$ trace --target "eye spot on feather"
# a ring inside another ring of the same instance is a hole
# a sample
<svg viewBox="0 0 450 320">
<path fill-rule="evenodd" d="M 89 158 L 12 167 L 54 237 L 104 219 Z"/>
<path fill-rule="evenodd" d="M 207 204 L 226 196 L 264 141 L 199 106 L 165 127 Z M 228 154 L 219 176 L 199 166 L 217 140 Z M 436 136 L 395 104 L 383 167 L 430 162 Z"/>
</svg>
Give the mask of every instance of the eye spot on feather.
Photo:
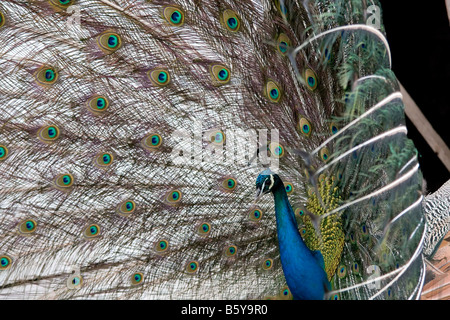
<svg viewBox="0 0 450 320">
<path fill-rule="evenodd" d="M 154 151 L 158 149 L 161 145 L 163 141 L 162 136 L 156 133 L 151 133 L 147 135 L 146 135 L 142 141 L 142 146 L 146 149 L 150 151 Z"/>
<path fill-rule="evenodd" d="M 385 296 L 387 300 L 395 299 L 394 298 L 394 292 L 393 288 L 388 288 L 385 292 Z"/>
<path fill-rule="evenodd" d="M 34 76 L 36 81 L 39 85 L 47 87 L 53 85 L 58 79 L 59 74 L 58 73 L 53 67 L 47 66 L 42 66 L 35 72 Z"/>
<path fill-rule="evenodd" d="M 109 106 L 109 102 L 107 98 L 103 96 L 93 96 L 89 100 L 88 99 L 86 104 L 88 109 L 94 114 L 97 115 L 102 113 L 106 111 Z"/>
<path fill-rule="evenodd" d="M 169 244 L 167 240 L 159 240 L 155 245 L 155 250 L 160 253 L 166 252 L 168 250 L 169 246 Z"/>
<path fill-rule="evenodd" d="M 296 216 L 301 217 L 305 216 L 304 215 L 304 210 L 300 208 L 296 208 L 294 212 Z"/>
<path fill-rule="evenodd" d="M 6 255 L 2 255 L 1 257 L 0 255 L 0 271 L 6 270 L 10 268 L 12 263 L 12 258 Z"/>
<path fill-rule="evenodd" d="M 298 134 L 299 132 L 302 136 L 309 137 L 311 136 L 312 130 L 311 122 L 309 120 L 302 116 L 300 116 L 296 127 Z"/>
<path fill-rule="evenodd" d="M 6 159 L 8 155 L 8 151 L 9 152 L 7 147 L 3 145 L 0 145 L 0 161 L 2 161 Z"/>
<path fill-rule="evenodd" d="M 278 84 L 271 80 L 270 80 L 266 83 L 265 87 L 264 94 L 268 99 L 269 101 L 273 103 L 277 103 L 280 101 L 281 97 L 281 92 L 279 87 Z"/>
<path fill-rule="evenodd" d="M 76 1 L 74 0 L 48 0 L 48 1 L 56 11 L 61 11 L 66 9 L 70 6 Z"/>
<path fill-rule="evenodd" d="M 74 179 L 72 175 L 68 173 L 64 174 L 62 174 L 57 176 L 54 181 L 56 187 L 62 190 L 70 188 L 73 185 Z"/>
<path fill-rule="evenodd" d="M 212 81 L 214 85 L 218 86 L 219 85 L 223 85 L 229 83 L 229 82 L 231 78 L 231 74 L 230 70 L 226 67 L 222 65 L 212 65 L 210 68 L 210 72 L 212 77 Z"/>
<path fill-rule="evenodd" d="M 21 234 L 25 234 L 26 235 L 35 232 L 36 228 L 37 228 L 37 224 L 34 220 L 30 219 L 28 219 L 19 224 L 19 225 L 18 229 Z"/>
<path fill-rule="evenodd" d="M 337 273 L 339 278 L 344 278 L 346 276 L 347 272 L 347 270 L 345 266 L 344 265 L 340 265 L 338 268 L 338 272 Z"/>
<path fill-rule="evenodd" d="M 144 275 L 142 273 L 138 272 L 133 274 L 132 274 L 130 278 L 131 285 L 135 286 L 140 284 L 143 283 L 144 277 Z"/>
<path fill-rule="evenodd" d="M 167 86 L 170 82 L 171 78 L 169 72 L 165 69 L 158 68 L 147 72 L 148 77 L 154 85 L 161 87 Z"/>
<path fill-rule="evenodd" d="M 289 195 L 293 194 L 294 190 L 293 184 L 289 182 L 284 182 L 285 189 L 287 194 Z"/>
<path fill-rule="evenodd" d="M 283 55 L 285 55 L 288 49 L 288 48 L 291 44 L 290 40 L 287 36 L 286 34 L 282 33 L 278 36 L 277 43 L 277 48 L 279 52 Z"/>
<path fill-rule="evenodd" d="M 184 20 L 185 16 L 184 11 L 179 8 L 171 6 L 170 6 L 163 8 L 163 15 L 165 19 L 170 25 L 175 26 L 181 26 L 184 24 Z"/>
<path fill-rule="evenodd" d="M 132 200 L 125 200 L 118 205 L 116 211 L 119 215 L 127 217 L 135 211 L 136 207 L 136 205 L 134 201 Z"/>
<path fill-rule="evenodd" d="M 355 261 L 352 265 L 352 273 L 354 274 L 358 274 L 356 275 L 360 274 L 360 267 L 358 263 L 356 262 Z"/>
<path fill-rule="evenodd" d="M 226 137 L 225 133 L 221 130 L 217 129 L 213 129 L 207 132 L 206 131 L 205 137 L 207 141 L 216 146 L 221 146 L 225 143 Z"/>
<path fill-rule="evenodd" d="M 203 222 L 205 223 L 201 223 L 197 230 L 198 234 L 202 236 L 205 236 L 209 234 L 211 230 L 211 227 L 209 223 Z"/>
<path fill-rule="evenodd" d="M 265 259 L 262 264 L 262 267 L 264 270 L 268 270 L 272 269 L 273 265 L 273 260 L 269 258 L 267 259 Z"/>
<path fill-rule="evenodd" d="M 120 49 L 122 45 L 122 41 L 120 35 L 116 33 L 111 31 L 108 31 L 98 36 L 97 40 L 97 44 L 102 51 L 106 54 L 111 54 L 115 52 L 119 49 Z"/>
<path fill-rule="evenodd" d="M 334 294 L 336 295 L 332 295 L 329 299 L 330 300 L 340 300 L 340 298 L 338 294 Z"/>
<path fill-rule="evenodd" d="M 369 238 L 369 232 L 368 228 L 366 224 L 362 224 L 361 227 L 360 233 L 361 237 L 361 239 L 366 240 Z"/>
<path fill-rule="evenodd" d="M 231 245 L 231 246 L 226 247 L 225 251 L 225 255 L 228 257 L 232 257 L 236 255 L 237 253 L 237 247 L 235 245 Z"/>
<path fill-rule="evenodd" d="M 328 161 L 330 156 L 330 152 L 329 152 L 328 148 L 325 147 L 323 148 L 319 151 L 319 156 L 322 161 L 326 162 Z"/>
<path fill-rule="evenodd" d="M 96 224 L 91 224 L 85 228 L 83 234 L 85 238 L 90 239 L 98 237 L 101 233 L 100 231 L 100 227 Z"/>
<path fill-rule="evenodd" d="M 5 17 L 1 11 L 0 12 L 0 29 L 3 25 L 4 26 L 6 19 L 5 21 Z"/>
<path fill-rule="evenodd" d="M 179 204 L 182 198 L 182 194 L 181 191 L 177 190 L 173 190 L 168 192 L 165 199 L 166 199 L 166 203 L 167 203 L 172 206 L 175 206 Z"/>
<path fill-rule="evenodd" d="M 67 280 L 66 284 L 68 288 L 73 290 L 76 289 L 80 289 L 82 286 L 83 282 L 83 278 L 78 274 L 74 274 L 76 275 L 70 275 Z"/>
<path fill-rule="evenodd" d="M 230 177 L 226 177 L 222 182 L 222 187 L 226 192 L 230 192 L 234 191 L 237 185 L 237 182 L 235 178 Z"/>
<path fill-rule="evenodd" d="M 282 289 L 280 293 L 280 298 L 283 300 L 293 300 L 293 298 L 292 294 L 289 289 L 290 288 L 286 287 Z"/>
<path fill-rule="evenodd" d="M 306 69 L 305 74 L 305 79 L 307 86 L 309 90 L 313 91 L 317 88 L 318 82 L 317 77 L 313 70 L 309 69 Z"/>
<path fill-rule="evenodd" d="M 269 158 L 270 157 L 278 158 L 282 158 L 285 155 L 285 151 L 283 146 L 281 144 L 273 142 L 270 142 L 267 149 Z"/>
<path fill-rule="evenodd" d="M 60 132 L 59 128 L 57 126 L 53 125 L 48 125 L 50 126 L 45 126 L 39 129 L 37 133 L 38 138 L 43 142 L 48 143 L 49 143 L 53 142 L 59 138 Z"/>
<path fill-rule="evenodd" d="M 258 207 L 254 207 L 254 208 L 250 210 L 249 215 L 249 219 L 252 221 L 257 222 L 261 220 L 263 215 L 263 211 Z"/>
<path fill-rule="evenodd" d="M 307 231 L 306 228 L 303 227 L 302 229 L 301 227 L 299 231 L 302 238 L 305 236 L 306 236 Z"/>
<path fill-rule="evenodd" d="M 331 123 L 330 126 L 330 130 L 333 135 L 337 133 L 338 131 L 338 127 L 333 123 Z"/>
<path fill-rule="evenodd" d="M 196 261 L 191 261 L 187 263 L 185 269 L 189 274 L 193 274 L 197 272 L 198 272 L 199 267 L 199 263 Z"/>
<path fill-rule="evenodd" d="M 109 166 L 113 163 L 114 157 L 112 153 L 111 153 L 105 152 L 107 153 L 101 153 L 96 156 L 95 161 L 96 166 L 101 168 L 105 168 Z"/>
<path fill-rule="evenodd" d="M 227 9 L 223 11 L 221 21 L 223 21 L 223 23 L 226 29 L 231 32 L 235 32 L 239 31 L 240 27 L 240 20 L 236 13 L 233 10 Z"/>
</svg>

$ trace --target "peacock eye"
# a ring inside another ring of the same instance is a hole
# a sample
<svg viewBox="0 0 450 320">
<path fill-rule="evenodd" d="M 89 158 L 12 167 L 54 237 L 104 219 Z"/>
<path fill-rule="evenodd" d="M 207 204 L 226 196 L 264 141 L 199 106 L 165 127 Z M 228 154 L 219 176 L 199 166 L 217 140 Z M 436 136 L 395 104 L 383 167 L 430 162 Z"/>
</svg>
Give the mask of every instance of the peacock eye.
<svg viewBox="0 0 450 320">
<path fill-rule="evenodd" d="M 51 4 L 53 5 L 55 9 L 66 9 L 75 1 L 71 0 L 46 0 Z"/>
<path fill-rule="evenodd" d="M 347 272 L 347 270 L 345 266 L 344 265 L 340 265 L 342 266 L 339 266 L 338 271 L 338 277 L 340 278 L 344 278 L 346 276 Z"/>
<path fill-rule="evenodd" d="M 225 255 L 229 257 L 235 256 L 237 253 L 237 247 L 235 245 L 231 245 L 231 246 L 226 247 L 225 251 Z"/>
<path fill-rule="evenodd" d="M 116 211 L 119 215 L 127 217 L 128 216 L 134 212 L 136 208 L 136 205 L 134 201 L 130 200 L 125 200 L 118 205 Z"/>
<path fill-rule="evenodd" d="M 266 83 L 265 88 L 265 95 L 269 100 L 270 101 L 274 103 L 278 103 L 281 98 L 281 94 L 279 86 L 273 81 L 270 80 Z"/>
<path fill-rule="evenodd" d="M 226 139 L 226 136 L 224 132 L 220 130 L 216 129 L 212 129 L 214 130 L 211 130 L 205 134 L 207 140 L 213 144 L 214 145 L 218 146 L 222 146 L 224 143 Z"/>
<path fill-rule="evenodd" d="M 287 50 L 290 45 L 290 39 L 283 33 L 282 33 L 278 36 L 277 43 L 278 43 L 277 48 L 279 52 L 284 56 L 287 51 Z"/>
<path fill-rule="evenodd" d="M 130 281 L 132 285 L 137 285 L 142 283 L 144 279 L 144 277 L 142 273 L 138 272 L 131 275 L 130 280 L 132 281 Z"/>
<path fill-rule="evenodd" d="M 289 182 L 285 182 L 284 185 L 285 185 L 285 189 L 287 194 L 290 195 L 293 193 L 294 189 L 293 185 L 291 185 L 293 184 Z"/>
<path fill-rule="evenodd" d="M 5 18 L 2 12 L 0 10 L 0 29 L 5 23 Z"/>
<path fill-rule="evenodd" d="M 39 129 L 37 134 L 39 139 L 42 141 L 47 143 L 55 141 L 59 137 L 60 133 L 59 128 L 56 126 L 53 125 L 49 126 L 45 126 Z"/>
<path fill-rule="evenodd" d="M 319 151 L 319 157 L 325 162 L 327 162 L 329 160 L 330 154 L 328 148 L 325 147 L 323 148 Z"/>
<path fill-rule="evenodd" d="M 110 153 L 101 153 L 97 155 L 95 163 L 97 166 L 102 168 L 107 167 L 111 165 L 114 159 L 114 156 Z"/>
<path fill-rule="evenodd" d="M 224 191 L 232 191 L 236 188 L 237 184 L 237 180 L 231 177 L 227 177 L 229 178 L 225 178 L 222 183 L 222 187 L 226 190 Z"/>
<path fill-rule="evenodd" d="M 166 196 L 166 201 L 168 204 L 173 206 L 178 204 L 181 200 L 182 199 L 182 195 L 181 191 L 177 190 L 171 190 L 173 191 L 169 191 Z"/>
<path fill-rule="evenodd" d="M 268 150 L 270 153 L 269 157 L 270 156 L 276 158 L 282 158 L 284 155 L 285 154 L 284 147 L 278 143 L 272 142 L 268 144 Z"/>
<path fill-rule="evenodd" d="M 201 235 L 208 235 L 210 233 L 211 229 L 210 224 L 208 223 L 202 223 L 198 228 L 198 233 Z"/>
<path fill-rule="evenodd" d="M 8 150 L 6 146 L 0 145 L 0 161 L 5 160 L 7 158 L 8 154 Z"/>
<path fill-rule="evenodd" d="M 99 236 L 100 234 L 100 227 L 96 224 L 91 224 L 85 228 L 83 233 L 85 237 L 91 239 L 89 238 L 94 238 Z"/>
<path fill-rule="evenodd" d="M 170 25 L 175 26 L 182 26 L 184 23 L 184 12 L 179 8 L 169 6 L 163 9 L 163 15 L 166 20 Z"/>
<path fill-rule="evenodd" d="M 155 151 L 157 149 L 161 146 L 163 140 L 161 136 L 162 135 L 160 135 L 156 133 L 150 133 L 142 140 L 142 144 L 144 148 L 151 151 Z"/>
<path fill-rule="evenodd" d="M 272 268 L 273 264 L 273 260 L 269 258 L 270 259 L 265 259 L 263 262 L 262 266 L 264 270 L 270 270 Z"/>
<path fill-rule="evenodd" d="M 236 32 L 239 31 L 240 27 L 240 20 L 234 11 L 228 9 L 223 12 L 222 16 L 226 29 L 232 32 Z"/>
<path fill-rule="evenodd" d="M 107 98 L 103 96 L 94 96 L 87 101 L 87 106 L 89 110 L 95 114 L 99 114 L 104 112 L 109 106 L 109 102 Z"/>
<path fill-rule="evenodd" d="M 19 232 L 23 234 L 29 234 L 33 233 L 36 229 L 37 225 L 35 221 L 31 219 L 30 219 L 22 222 L 19 226 Z"/>
<path fill-rule="evenodd" d="M 302 217 L 304 214 L 304 210 L 300 209 L 302 208 L 299 208 L 295 209 L 295 215 L 300 216 L 298 217 Z"/>
<path fill-rule="evenodd" d="M 282 289 L 281 294 L 280 292 L 281 299 L 286 300 L 292 300 L 293 298 L 293 297 L 288 287 L 284 287 L 286 288 Z"/>
<path fill-rule="evenodd" d="M 11 267 L 12 261 L 11 257 L 7 256 L 8 255 L 4 255 L 0 256 L 0 271 L 3 270 L 5 270 Z"/>
<path fill-rule="evenodd" d="M 169 244 L 167 240 L 159 240 L 155 245 L 155 250 L 160 253 L 164 252 L 168 250 Z"/>
<path fill-rule="evenodd" d="M 79 274 L 75 274 L 68 277 L 67 282 L 67 287 L 70 289 L 80 289 L 83 283 L 83 279 Z"/>
<path fill-rule="evenodd" d="M 355 261 L 352 265 L 352 273 L 355 274 L 359 274 L 360 272 L 359 264 L 356 262 Z"/>
<path fill-rule="evenodd" d="M 60 188 L 68 188 L 72 186 L 74 180 L 72 175 L 68 173 L 67 174 L 63 174 L 59 175 L 55 178 L 55 185 Z"/>
<path fill-rule="evenodd" d="M 318 83 L 317 82 L 317 77 L 313 70 L 309 69 L 306 69 L 305 74 L 305 79 L 307 86 L 309 90 L 314 91 L 317 87 Z"/>
<path fill-rule="evenodd" d="M 169 72 L 165 69 L 158 68 L 147 72 L 147 74 L 152 83 L 160 87 L 164 87 L 170 83 L 170 76 Z"/>
<path fill-rule="evenodd" d="M 309 120 L 302 116 L 300 116 L 299 119 L 297 126 L 297 132 L 298 132 L 302 135 L 308 137 L 312 136 L 311 135 L 312 130 L 311 123 Z"/>
<path fill-rule="evenodd" d="M 192 274 L 197 272 L 199 268 L 199 263 L 196 261 L 191 261 L 187 263 L 185 268 L 188 273 Z"/>
<path fill-rule="evenodd" d="M 258 207 L 257 207 L 250 210 L 249 215 L 249 219 L 256 222 L 261 220 L 263 215 L 263 211 Z"/>
<path fill-rule="evenodd" d="M 338 131 L 338 130 L 337 126 L 333 123 L 331 123 L 330 126 L 330 130 L 332 134 L 336 134 Z"/>
<path fill-rule="evenodd" d="M 45 86 L 49 86 L 54 84 L 57 81 L 58 77 L 58 73 L 53 67 L 47 66 L 43 66 L 37 70 L 35 74 L 35 78 L 38 84 Z"/>
<path fill-rule="evenodd" d="M 109 54 L 113 53 L 119 49 L 122 45 L 122 41 L 120 35 L 114 32 L 108 31 L 109 32 L 105 32 L 98 37 L 97 42 L 97 43 L 99 47 L 105 54 Z"/>
<path fill-rule="evenodd" d="M 362 224 L 361 227 L 361 238 L 365 240 L 367 240 L 369 237 L 369 231 L 367 226 L 365 225 L 367 224 Z"/>
<path fill-rule="evenodd" d="M 212 81 L 214 85 L 223 85 L 229 83 L 231 77 L 230 76 L 230 70 L 226 67 L 222 65 L 212 65 L 210 68 L 210 72 L 212 76 Z"/>
</svg>

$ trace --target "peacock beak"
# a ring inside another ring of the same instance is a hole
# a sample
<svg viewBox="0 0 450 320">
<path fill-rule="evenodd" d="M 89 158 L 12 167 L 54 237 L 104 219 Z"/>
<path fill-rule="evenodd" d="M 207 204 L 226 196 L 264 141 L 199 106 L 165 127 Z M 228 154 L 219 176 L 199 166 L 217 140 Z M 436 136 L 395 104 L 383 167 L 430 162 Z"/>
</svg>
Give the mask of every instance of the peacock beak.
<svg viewBox="0 0 450 320">
<path fill-rule="evenodd" d="M 263 194 L 264 194 L 263 189 L 257 187 L 255 197 L 255 201 L 256 203 Z"/>
</svg>

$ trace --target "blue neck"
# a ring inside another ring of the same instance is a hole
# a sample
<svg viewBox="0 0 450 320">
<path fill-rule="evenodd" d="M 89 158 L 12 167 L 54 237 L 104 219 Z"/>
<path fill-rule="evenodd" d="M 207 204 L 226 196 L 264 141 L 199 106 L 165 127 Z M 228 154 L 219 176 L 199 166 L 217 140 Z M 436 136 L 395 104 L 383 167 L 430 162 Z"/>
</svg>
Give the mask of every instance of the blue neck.
<svg viewBox="0 0 450 320">
<path fill-rule="evenodd" d="M 290 204 L 283 183 L 272 189 L 275 202 L 275 208 L 277 224 L 277 230 L 281 261 L 285 277 L 289 288 L 294 298 L 303 300 L 310 299 L 320 300 L 324 298 L 325 290 L 331 288 L 326 274 L 318 259 L 323 259 L 320 253 L 314 253 L 308 248 L 299 234 L 297 222 L 292 208 Z"/>
</svg>

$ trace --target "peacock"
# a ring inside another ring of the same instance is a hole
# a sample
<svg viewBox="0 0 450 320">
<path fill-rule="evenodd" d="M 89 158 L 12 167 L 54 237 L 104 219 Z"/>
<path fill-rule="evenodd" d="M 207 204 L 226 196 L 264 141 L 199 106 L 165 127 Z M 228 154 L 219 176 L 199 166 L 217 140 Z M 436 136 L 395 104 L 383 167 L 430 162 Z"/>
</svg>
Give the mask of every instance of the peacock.
<svg viewBox="0 0 450 320">
<path fill-rule="evenodd" d="M 391 56 L 381 18 L 381 8 L 377 0 L 207 0 L 5 0 L 0 2 L 0 235 L 0 299 L 418 299 L 425 279 L 423 244 L 428 228 L 423 210 L 422 179 L 414 143 L 407 138 L 400 87 L 391 68 Z"/>
</svg>

